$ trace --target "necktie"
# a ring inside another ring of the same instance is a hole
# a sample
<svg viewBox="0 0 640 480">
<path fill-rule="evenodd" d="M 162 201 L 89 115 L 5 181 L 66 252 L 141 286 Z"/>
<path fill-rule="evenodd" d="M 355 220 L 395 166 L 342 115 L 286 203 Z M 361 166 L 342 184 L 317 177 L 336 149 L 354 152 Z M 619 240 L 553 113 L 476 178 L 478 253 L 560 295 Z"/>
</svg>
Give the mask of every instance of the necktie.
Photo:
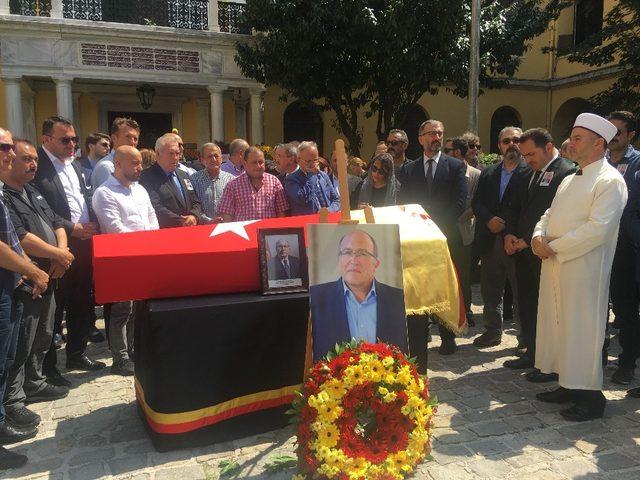
<svg viewBox="0 0 640 480">
<path fill-rule="evenodd" d="M 529 186 L 529 191 L 532 191 L 538 183 L 540 177 L 542 173 L 541 171 L 536 171 L 531 182 Z"/>
<path fill-rule="evenodd" d="M 426 172 L 426 176 L 427 192 L 430 196 L 431 193 L 433 181 L 433 166 L 434 160 L 432 159 L 428 159 L 427 164 L 428 162 L 428 167 Z"/>
<path fill-rule="evenodd" d="M 183 200 L 185 199 L 184 192 L 181 185 L 178 177 L 175 171 L 170 174 L 170 176 L 172 181 L 180 193 L 181 193 Z"/>
<path fill-rule="evenodd" d="M 283 263 L 286 275 L 287 278 L 291 278 L 290 267 L 288 260 L 289 259 L 285 259 L 284 261 L 283 259 Z"/>
</svg>

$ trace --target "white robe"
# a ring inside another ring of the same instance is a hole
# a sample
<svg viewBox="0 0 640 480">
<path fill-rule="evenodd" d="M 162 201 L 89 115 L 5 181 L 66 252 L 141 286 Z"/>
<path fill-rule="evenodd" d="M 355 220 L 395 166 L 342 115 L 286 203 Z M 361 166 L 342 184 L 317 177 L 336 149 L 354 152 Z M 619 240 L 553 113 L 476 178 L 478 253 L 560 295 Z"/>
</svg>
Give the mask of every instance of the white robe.
<svg viewBox="0 0 640 480">
<path fill-rule="evenodd" d="M 558 373 L 560 386 L 571 389 L 601 390 L 603 379 L 601 360 L 609 295 L 609 282 L 621 215 L 627 200 L 627 189 L 621 174 L 603 158 L 585 167 L 582 175 L 569 175 L 562 181 L 550 206 L 536 226 L 533 236 L 546 236 L 556 238 L 548 244 L 556 252 L 555 256 L 542 261 L 537 326 L 535 366 L 545 373 Z"/>
</svg>

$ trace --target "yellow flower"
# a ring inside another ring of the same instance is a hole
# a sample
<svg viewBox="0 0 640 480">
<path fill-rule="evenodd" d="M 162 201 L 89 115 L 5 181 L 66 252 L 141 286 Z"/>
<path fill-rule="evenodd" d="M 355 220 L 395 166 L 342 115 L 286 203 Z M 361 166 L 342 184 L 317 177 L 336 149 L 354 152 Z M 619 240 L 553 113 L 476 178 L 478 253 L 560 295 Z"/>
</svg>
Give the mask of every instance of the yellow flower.
<svg viewBox="0 0 640 480">
<path fill-rule="evenodd" d="M 336 446 L 339 436 L 339 431 L 336 425 L 330 424 L 323 424 L 321 428 L 317 430 L 319 440 L 321 445 L 330 448 Z M 329 458 L 326 460 L 329 461 Z"/>
<path fill-rule="evenodd" d="M 396 400 L 397 396 L 395 392 L 390 392 L 383 397 L 383 401 L 386 403 L 390 403 Z"/>
<path fill-rule="evenodd" d="M 386 388 L 382 386 L 381 385 L 378 389 L 378 393 L 383 396 L 387 395 L 389 392 L 390 391 Z"/>
<path fill-rule="evenodd" d="M 306 477 L 304 475 L 300 474 L 296 474 L 292 476 L 291 480 L 306 480 Z"/>
<path fill-rule="evenodd" d="M 386 368 L 391 367 L 394 363 L 394 361 L 393 357 L 389 356 L 387 356 L 383 358 L 382 363 Z"/>
<path fill-rule="evenodd" d="M 358 365 L 352 365 L 345 369 L 343 381 L 349 387 L 351 387 L 363 383 L 365 379 L 364 372 L 362 366 Z"/>
<path fill-rule="evenodd" d="M 397 375 L 397 381 L 401 383 L 406 386 L 410 384 L 410 383 L 413 378 L 410 369 L 408 365 L 404 365 L 406 366 L 401 367 Z"/>
</svg>

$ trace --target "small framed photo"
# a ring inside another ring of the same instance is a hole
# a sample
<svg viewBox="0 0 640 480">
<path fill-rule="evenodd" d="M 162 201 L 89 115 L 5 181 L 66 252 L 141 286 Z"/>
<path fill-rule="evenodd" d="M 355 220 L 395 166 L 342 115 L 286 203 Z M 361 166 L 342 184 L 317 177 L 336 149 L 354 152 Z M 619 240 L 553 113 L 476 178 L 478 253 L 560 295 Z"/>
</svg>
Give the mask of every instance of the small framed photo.
<svg viewBox="0 0 640 480">
<path fill-rule="evenodd" d="M 294 228 L 258 229 L 258 243 L 262 289 L 262 294 L 271 294 L 301 292 L 308 291 L 308 272 L 307 257 L 304 242 L 304 228 Z"/>
</svg>

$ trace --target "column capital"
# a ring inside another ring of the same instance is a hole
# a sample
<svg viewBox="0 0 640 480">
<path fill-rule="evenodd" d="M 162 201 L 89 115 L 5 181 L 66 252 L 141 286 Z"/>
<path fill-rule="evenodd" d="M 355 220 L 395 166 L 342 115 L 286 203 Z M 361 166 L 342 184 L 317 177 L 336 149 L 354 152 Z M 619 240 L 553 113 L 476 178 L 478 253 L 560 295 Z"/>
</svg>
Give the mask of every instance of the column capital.
<svg viewBox="0 0 640 480">
<path fill-rule="evenodd" d="M 223 94 L 230 87 L 223 85 L 208 85 L 207 88 L 210 94 Z"/>
<path fill-rule="evenodd" d="M 70 84 L 74 79 L 74 77 L 67 75 L 56 75 L 51 77 L 53 81 L 57 84 L 63 84 L 68 83 Z"/>
<path fill-rule="evenodd" d="M 258 86 L 257 86 L 249 88 L 249 91 L 252 96 L 255 95 L 263 95 L 266 91 L 266 87 L 262 85 Z"/>
<path fill-rule="evenodd" d="M 22 82 L 23 76 L 18 74 L 6 73 L 8 74 L 2 74 L 1 78 L 3 82 L 8 84 L 9 83 L 14 84 Z"/>
</svg>

